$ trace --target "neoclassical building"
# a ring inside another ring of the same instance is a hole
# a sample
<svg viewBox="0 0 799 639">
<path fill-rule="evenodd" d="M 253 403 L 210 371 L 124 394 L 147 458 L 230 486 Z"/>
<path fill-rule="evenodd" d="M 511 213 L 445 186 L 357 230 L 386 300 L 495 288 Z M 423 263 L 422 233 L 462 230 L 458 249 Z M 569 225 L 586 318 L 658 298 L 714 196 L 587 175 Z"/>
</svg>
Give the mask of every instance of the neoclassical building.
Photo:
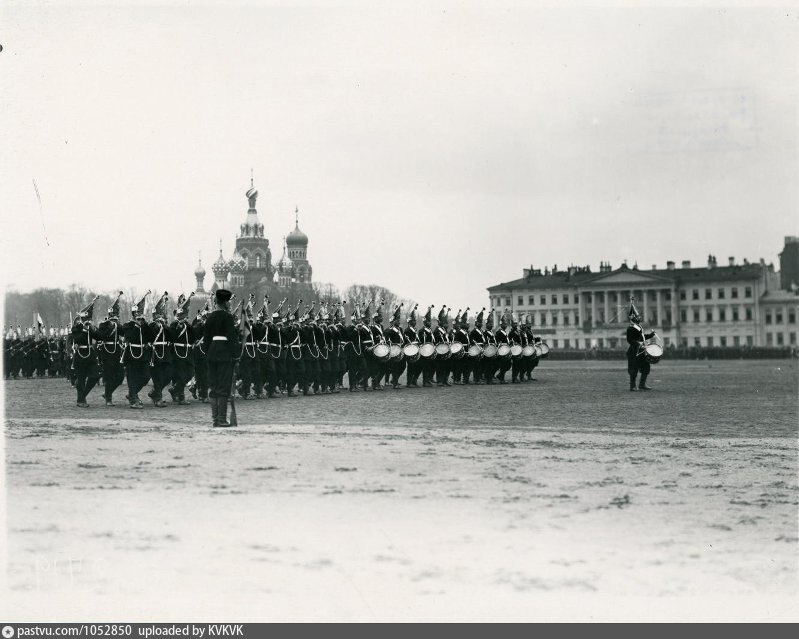
<svg viewBox="0 0 799 639">
<path fill-rule="evenodd" d="M 298 222 L 299 212 L 295 207 L 295 228 L 283 240 L 283 252 L 281 258 L 273 263 L 269 240 L 264 234 L 264 224 L 260 221 L 256 207 L 258 192 L 251 181 L 251 186 L 245 193 L 248 203 L 248 210 L 235 240 L 235 251 L 229 259 L 224 257 L 221 238 L 218 257 L 211 267 L 214 279 L 209 292 L 225 287 L 235 291 L 240 289 L 259 294 L 263 292 L 289 295 L 298 288 L 311 287 L 313 270 L 308 260 L 308 236 L 300 230 Z M 197 282 L 195 293 L 198 297 L 206 295 L 204 283 L 206 272 L 200 261 L 194 273 Z"/>
<path fill-rule="evenodd" d="M 731 256 L 726 264 L 719 265 L 715 256 L 710 255 L 705 265 L 697 267 L 684 260 L 679 267 L 670 260 L 664 269 L 653 265 L 649 271 L 625 264 L 615 269 L 608 263 L 601 263 L 598 272 L 587 267 L 524 269 L 522 278 L 489 287 L 490 308 L 497 322 L 499 314 L 508 311 L 518 318 L 531 318 L 535 328 L 553 348 L 626 348 L 625 330 L 630 299 L 634 296 L 636 307 L 643 313 L 645 326 L 654 328 L 667 345 L 712 347 L 761 346 L 785 346 L 797 344 L 799 292 L 792 276 L 781 278 L 772 264 L 744 260 L 740 264 Z M 796 273 L 799 269 L 795 247 L 799 239 L 788 236 L 785 249 L 780 256 L 782 273 Z"/>
</svg>

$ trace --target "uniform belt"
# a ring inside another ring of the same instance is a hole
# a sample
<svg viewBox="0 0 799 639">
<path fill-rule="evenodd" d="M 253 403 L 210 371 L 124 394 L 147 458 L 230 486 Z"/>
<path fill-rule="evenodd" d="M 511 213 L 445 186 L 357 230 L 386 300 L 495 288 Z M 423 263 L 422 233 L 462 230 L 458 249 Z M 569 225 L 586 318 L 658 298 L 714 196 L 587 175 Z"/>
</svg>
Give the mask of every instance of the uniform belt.
<svg viewBox="0 0 799 639">
<path fill-rule="evenodd" d="M 160 345 L 165 346 L 171 344 L 170 342 L 163 341 L 159 341 L 157 342 L 153 342 L 153 345 Z"/>
<path fill-rule="evenodd" d="M 212 340 L 215 341 L 227 341 L 228 338 L 225 336 L 213 336 Z"/>
<path fill-rule="evenodd" d="M 91 345 L 77 345 L 77 347 L 82 349 L 91 348 Z"/>
<path fill-rule="evenodd" d="M 361 344 L 371 344 L 374 342 L 371 340 L 365 340 L 361 341 Z"/>
<path fill-rule="evenodd" d="M 117 344 L 117 342 L 111 341 L 104 341 L 106 342 L 101 342 L 102 344 L 109 345 L 113 345 Z"/>
</svg>

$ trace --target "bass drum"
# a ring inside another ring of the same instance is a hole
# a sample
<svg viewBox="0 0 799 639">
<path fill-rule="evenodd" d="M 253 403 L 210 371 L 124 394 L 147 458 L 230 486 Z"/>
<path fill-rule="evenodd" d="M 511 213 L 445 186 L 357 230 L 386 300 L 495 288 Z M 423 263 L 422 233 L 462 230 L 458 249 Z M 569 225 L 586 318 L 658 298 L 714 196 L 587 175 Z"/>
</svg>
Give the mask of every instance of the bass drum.
<svg viewBox="0 0 799 639">
<path fill-rule="evenodd" d="M 479 359 L 483 356 L 483 350 L 480 345 L 474 344 L 469 347 L 468 351 L 468 355 L 470 358 Z"/>
<path fill-rule="evenodd" d="M 483 350 L 483 356 L 487 358 L 494 358 L 498 355 L 498 350 L 496 346 L 492 344 L 487 344 Z"/>
<path fill-rule="evenodd" d="M 463 344 L 458 342 L 453 342 L 450 346 L 450 352 L 452 357 L 459 359 L 463 357 L 466 353 L 465 349 Z"/>
<path fill-rule="evenodd" d="M 409 361 L 413 362 L 417 361 L 420 357 L 420 349 L 419 345 L 415 344 L 406 344 L 402 350 L 404 355 Z"/>
<path fill-rule="evenodd" d="M 389 345 L 385 344 L 379 344 L 374 346 L 372 352 L 375 358 L 382 361 L 388 359 L 390 353 L 390 349 Z"/>
<path fill-rule="evenodd" d="M 434 359 L 436 356 L 436 348 L 434 344 L 430 343 L 425 343 L 420 346 L 420 356 L 425 359 Z"/>
<path fill-rule="evenodd" d="M 397 344 L 391 344 L 389 347 L 389 359 L 393 361 L 397 361 L 402 359 L 403 355 L 402 347 Z"/>
<path fill-rule="evenodd" d="M 518 360 L 522 358 L 523 349 L 521 345 L 515 344 L 511 346 L 511 355 L 514 360 Z"/>
<path fill-rule="evenodd" d="M 541 350 L 541 358 L 545 358 L 549 355 L 550 349 L 548 345 L 547 344 L 542 342 L 540 346 Z"/>
<path fill-rule="evenodd" d="M 450 354 L 450 344 L 441 342 L 435 345 L 436 357 L 439 358 L 445 359 L 449 358 Z"/>
<path fill-rule="evenodd" d="M 497 353 L 498 357 L 505 359 L 509 359 L 511 355 L 511 349 L 510 345 L 502 343 L 498 348 Z"/>
<path fill-rule="evenodd" d="M 534 356 L 536 352 L 534 346 L 528 345 L 524 347 L 522 352 L 522 356 L 526 358 L 529 358 Z"/>
</svg>

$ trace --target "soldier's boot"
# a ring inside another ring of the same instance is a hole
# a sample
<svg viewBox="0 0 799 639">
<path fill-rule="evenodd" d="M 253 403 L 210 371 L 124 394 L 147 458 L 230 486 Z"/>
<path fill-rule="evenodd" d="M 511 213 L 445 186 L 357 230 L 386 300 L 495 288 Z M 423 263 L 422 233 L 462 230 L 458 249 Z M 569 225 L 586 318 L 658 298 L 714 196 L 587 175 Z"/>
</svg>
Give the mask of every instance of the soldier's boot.
<svg viewBox="0 0 799 639">
<path fill-rule="evenodd" d="M 216 397 L 216 404 L 217 420 L 216 424 L 217 428 L 226 428 L 231 425 L 227 418 L 227 397 Z"/>
<path fill-rule="evenodd" d="M 218 427 L 218 406 L 216 397 L 211 397 L 210 400 L 212 417 L 213 421 L 213 427 Z"/>
<path fill-rule="evenodd" d="M 646 384 L 646 380 L 648 376 L 647 374 L 642 374 L 641 377 L 638 387 L 641 390 L 652 390 L 652 387 L 651 387 Z"/>
<path fill-rule="evenodd" d="M 178 397 L 176 390 L 173 386 L 168 386 L 167 390 L 171 397 L 173 403 L 178 403 L 179 400 Z"/>
<path fill-rule="evenodd" d="M 636 391 L 636 375 L 629 375 L 630 381 L 630 391 Z"/>
<path fill-rule="evenodd" d="M 193 384 L 189 386 L 189 390 L 192 396 L 195 400 L 198 399 L 197 390 L 196 385 Z"/>
</svg>

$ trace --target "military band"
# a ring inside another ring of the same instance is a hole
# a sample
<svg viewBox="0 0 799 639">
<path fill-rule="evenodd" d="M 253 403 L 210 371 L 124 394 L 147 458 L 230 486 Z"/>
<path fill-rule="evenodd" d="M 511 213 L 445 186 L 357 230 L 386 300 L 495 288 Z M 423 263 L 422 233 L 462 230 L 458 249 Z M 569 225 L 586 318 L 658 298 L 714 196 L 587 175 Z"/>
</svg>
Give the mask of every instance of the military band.
<svg viewBox="0 0 799 639">
<path fill-rule="evenodd" d="M 131 409 L 145 408 L 139 394 L 152 381 L 149 397 L 156 408 L 167 407 L 162 393 L 166 388 L 174 404 L 188 406 L 187 391 L 203 403 L 210 403 L 213 426 L 228 427 L 227 410 L 234 394 L 245 400 L 340 393 L 346 387 L 350 392 L 400 389 L 403 374 L 406 388 L 420 387 L 520 383 L 533 380 L 533 371 L 548 354 L 548 345 L 534 333 L 530 319 L 502 312 L 497 330 L 493 331 L 493 315 L 482 308 L 471 321 L 468 307 L 451 318 L 452 308 L 442 304 L 433 327 L 433 305 L 428 306 L 418 329 L 418 304 L 409 310 L 402 328 L 402 303 L 391 308 L 387 327 L 385 302 L 354 303 L 348 317 L 344 310 L 346 303 L 297 305 L 284 311 L 285 299 L 270 313 L 268 296 L 256 313 L 252 294 L 240 312 L 229 310 L 233 293 L 219 288 L 192 321 L 188 316 L 191 296 L 179 295 L 171 322 L 167 322 L 168 292 L 158 298 L 149 321 L 145 317 L 147 294 L 132 307 L 130 320 L 120 324 L 120 293 L 107 312 L 107 317 L 95 327 L 92 322 L 95 299 L 78 313 L 69 331 L 33 336 L 11 328 L 4 336 L 4 362 L 6 378 L 31 377 L 35 373 L 67 376 L 77 391 L 77 407 L 88 408 L 88 396 L 102 377 L 104 405 L 113 406 L 113 395 L 126 379 L 128 404 Z M 631 300 L 627 333 L 630 390 L 651 390 L 646 382 L 651 363 L 657 362 L 663 351 L 654 332 L 643 329 L 642 319 Z"/>
</svg>

